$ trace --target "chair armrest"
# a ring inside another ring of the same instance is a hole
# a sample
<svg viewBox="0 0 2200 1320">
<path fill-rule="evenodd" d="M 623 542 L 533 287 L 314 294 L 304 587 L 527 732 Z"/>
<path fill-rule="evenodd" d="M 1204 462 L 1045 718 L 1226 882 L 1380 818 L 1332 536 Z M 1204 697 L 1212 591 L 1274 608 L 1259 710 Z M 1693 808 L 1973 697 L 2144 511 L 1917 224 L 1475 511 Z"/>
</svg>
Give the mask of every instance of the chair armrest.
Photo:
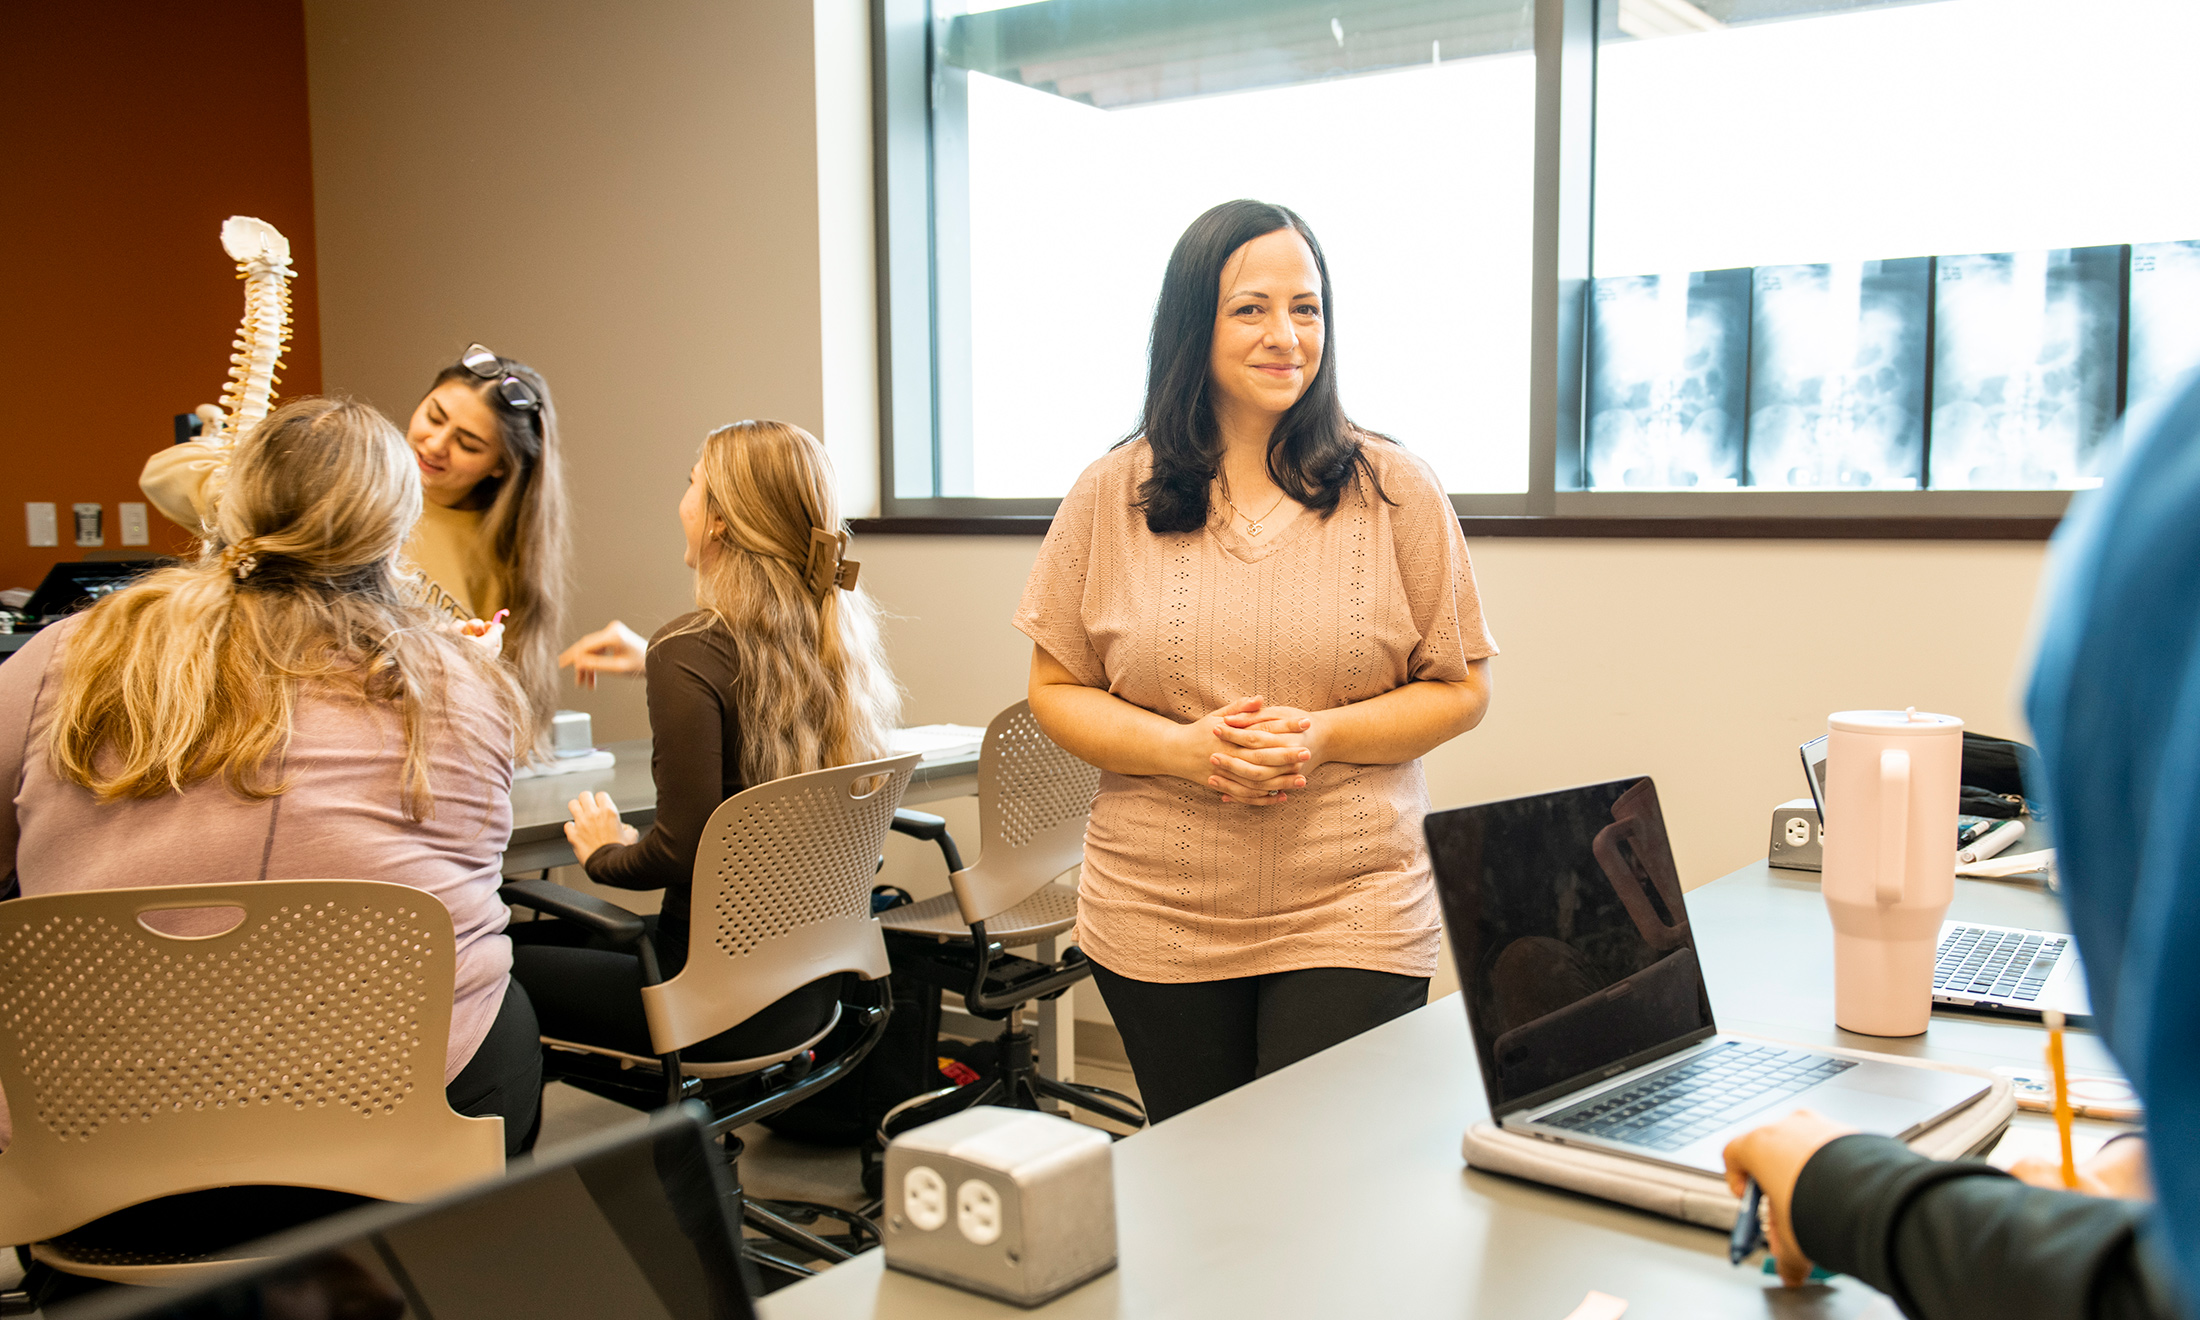
<svg viewBox="0 0 2200 1320">
<path fill-rule="evenodd" d="M 907 808 L 898 808 L 895 812 L 891 827 L 893 831 L 928 841 L 937 841 L 948 834 L 944 817 Z"/>
<path fill-rule="evenodd" d="M 640 941 L 647 930 L 641 917 L 610 902 L 551 881 L 523 880 L 506 883 L 499 889 L 499 897 L 509 906 L 529 908 L 575 922 L 616 945 L 624 946 Z"/>
<path fill-rule="evenodd" d="M 935 843 L 940 848 L 950 875 L 963 871 L 964 866 L 957 847 L 947 829 L 946 821 L 940 816 L 900 807 L 895 813 L 891 828 L 895 832 Z"/>
</svg>

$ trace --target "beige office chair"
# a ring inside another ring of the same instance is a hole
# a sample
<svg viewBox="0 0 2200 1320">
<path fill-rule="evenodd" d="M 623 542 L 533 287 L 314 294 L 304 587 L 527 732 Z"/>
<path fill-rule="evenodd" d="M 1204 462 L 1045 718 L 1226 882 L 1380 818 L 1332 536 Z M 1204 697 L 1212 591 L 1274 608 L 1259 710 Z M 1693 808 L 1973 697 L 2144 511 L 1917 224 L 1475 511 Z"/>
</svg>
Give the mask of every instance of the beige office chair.
<svg viewBox="0 0 2200 1320">
<path fill-rule="evenodd" d="M 1020 1026 L 1020 1011 L 1033 1001 L 1057 996 L 1090 973 L 1090 965 L 1073 945 L 1054 963 L 1009 955 L 1007 949 L 1035 946 L 1067 934 L 1077 921 L 1077 890 L 1060 878 L 1082 861 L 1084 833 L 1101 772 L 1056 745 L 1041 729 L 1027 702 L 1018 702 L 992 719 L 981 746 L 979 776 L 980 857 L 966 866 L 941 817 L 905 810 L 896 814 L 895 831 L 937 843 L 949 872 L 950 893 L 882 913 L 896 970 L 960 995 L 969 1013 L 1001 1022 L 998 1072 L 984 1083 L 929 1092 L 898 1104 L 881 1125 L 882 1141 L 907 1122 L 939 1116 L 943 1108 L 996 1103 L 1039 1109 L 1041 1096 L 1073 1104 L 1136 1128 L 1146 1121 L 1138 1102 L 1113 1091 L 1056 1080 L 1037 1073 L 1031 1035 Z"/>
<path fill-rule="evenodd" d="M 707 822 L 695 861 L 687 964 L 664 982 L 641 918 L 620 907 L 549 881 L 518 881 L 502 888 L 507 901 L 580 923 L 610 946 L 634 949 L 642 969 L 641 995 L 654 1058 L 598 1042 L 546 1036 L 545 1076 L 643 1110 L 695 1099 L 710 1108 L 709 1134 L 722 1135 L 738 1187 L 739 1128 L 782 1111 L 847 1076 L 883 1036 L 890 1003 L 883 980 L 890 971 L 878 921 L 871 914 L 871 888 L 887 832 L 919 758 L 914 754 L 787 777 L 745 790 L 722 803 Z M 682 1058 L 682 1051 L 740 1025 L 802 987 L 845 973 L 842 1003 L 807 1038 L 760 1057 L 706 1062 Z M 857 1219 L 839 1241 L 809 1233 L 782 1204 L 744 1198 L 743 1219 L 788 1247 L 834 1264 L 878 1238 L 875 1226 Z M 819 1061 L 814 1050 L 850 1012 L 864 1028 L 835 1058 Z M 796 1276 L 817 1272 L 810 1265 L 750 1242 L 751 1259 Z M 802 1215 L 848 1216 L 837 1208 L 793 1206 Z"/>
<path fill-rule="evenodd" d="M 30 1244 L 33 1258 L 65 1273 L 124 1283 L 172 1285 L 235 1263 L 236 1255 L 176 1252 L 155 1241 L 118 1246 L 94 1221 L 166 1196 L 249 1184 L 311 1188 L 385 1200 L 419 1201 L 504 1169 L 503 1120 L 458 1116 L 445 1101 L 443 1079 L 453 998 L 455 934 L 444 904 L 414 886 L 358 880 L 299 880 L 91 891 L 20 898 L 0 904 L 0 1086 L 8 1099 L 14 1134 L 0 1161 L 0 1243 Z M 196 937 L 164 935 L 141 920 L 152 912 L 211 908 L 243 914 L 225 933 Z"/>
</svg>

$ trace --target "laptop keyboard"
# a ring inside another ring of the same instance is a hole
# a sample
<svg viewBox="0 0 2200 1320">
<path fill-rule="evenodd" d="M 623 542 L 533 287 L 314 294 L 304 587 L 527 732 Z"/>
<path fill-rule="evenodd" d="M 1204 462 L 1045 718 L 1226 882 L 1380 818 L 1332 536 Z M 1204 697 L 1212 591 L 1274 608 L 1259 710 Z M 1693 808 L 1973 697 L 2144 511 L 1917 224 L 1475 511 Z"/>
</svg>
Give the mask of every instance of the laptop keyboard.
<svg viewBox="0 0 2200 1320">
<path fill-rule="evenodd" d="M 1995 997 L 2033 1003 L 2068 945 L 2068 936 L 2044 932 L 1950 923 L 1943 935 L 1936 954 L 1934 993 L 1969 998 Z"/>
<path fill-rule="evenodd" d="M 1798 1050 L 1728 1041 L 1676 1067 L 1645 1076 L 1628 1085 L 1539 1121 L 1563 1130 L 1665 1151 L 1678 1149 L 1710 1133 L 1855 1066 L 1856 1062 Z"/>
</svg>

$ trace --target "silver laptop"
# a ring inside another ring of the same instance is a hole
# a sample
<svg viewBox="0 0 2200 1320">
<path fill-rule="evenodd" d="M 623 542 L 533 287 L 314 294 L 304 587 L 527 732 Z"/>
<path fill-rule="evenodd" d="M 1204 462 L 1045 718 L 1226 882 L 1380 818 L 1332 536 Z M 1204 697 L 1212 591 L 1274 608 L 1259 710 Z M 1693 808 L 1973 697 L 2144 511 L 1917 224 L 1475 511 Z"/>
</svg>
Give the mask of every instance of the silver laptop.
<svg viewBox="0 0 2200 1320">
<path fill-rule="evenodd" d="M 1723 1172 L 1723 1146 L 1740 1132 L 1806 1107 L 1865 1131 L 1906 1139 L 1987 1093 L 1985 1080 L 1958 1074 L 1836 1057 L 1816 1051 L 1721 1035 L 1716 1028 L 1654 783 L 1640 777 L 1429 814 L 1424 827 L 1492 1117 L 1508 1130 L 1699 1171 Z"/>
<path fill-rule="evenodd" d="M 2039 1019 L 2048 1008 L 2087 1025 L 2092 1017 L 2083 966 L 2068 933 L 1950 921 L 1943 924 L 1937 950 L 1933 999 L 1936 1005 L 1972 1011 Z M 1801 745 L 1800 754 L 1822 825 L 1827 822 L 1825 773 L 1828 739 L 1823 735 Z"/>
</svg>

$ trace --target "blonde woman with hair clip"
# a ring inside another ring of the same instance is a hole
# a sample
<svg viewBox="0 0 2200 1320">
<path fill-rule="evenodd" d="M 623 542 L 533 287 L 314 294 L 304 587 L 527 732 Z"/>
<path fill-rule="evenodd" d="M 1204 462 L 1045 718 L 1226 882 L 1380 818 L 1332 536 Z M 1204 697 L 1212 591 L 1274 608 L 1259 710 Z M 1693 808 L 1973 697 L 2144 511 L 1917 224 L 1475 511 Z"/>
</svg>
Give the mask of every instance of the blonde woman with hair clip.
<svg viewBox="0 0 2200 1320">
<path fill-rule="evenodd" d="M 527 724 L 523 697 L 509 673 L 422 604 L 397 562 L 423 506 L 420 479 L 403 439 L 383 415 L 363 403 L 307 397 L 277 409 L 236 444 L 199 559 L 153 573 L 38 635 L 0 670 L 0 777 L 13 789 L 0 803 L 0 852 L 26 895 L 92 889 L 304 878 L 361 878 L 415 885 L 448 907 L 457 933 L 456 985 L 444 1079 L 449 1102 L 464 1115 L 502 1115 L 510 1153 L 531 1147 L 539 1113 L 539 1031 L 525 992 L 510 981 L 509 912 L 498 899 L 514 750 Z M 170 934 L 218 933 L 223 924 L 209 911 L 167 919 Z M 0 1144 L 10 1131 L 0 1102 Z"/>
<path fill-rule="evenodd" d="M 504 614 L 501 650 L 528 698 L 530 747 L 544 744 L 558 697 L 556 646 L 564 630 L 563 593 L 567 566 L 569 517 L 559 455 L 557 411 L 546 381 L 534 368 L 475 343 L 438 373 L 406 422 L 405 439 L 424 499 L 422 513 L 403 549 L 408 571 L 433 605 L 462 621 L 482 621 L 468 632 L 491 631 Z M 219 448 L 192 441 L 163 450 L 149 458 L 139 479 L 143 492 L 165 515 L 187 527 L 200 528 L 224 460 Z"/>
<path fill-rule="evenodd" d="M 598 792 L 573 799 L 566 834 L 591 880 L 615 888 L 665 891 L 650 934 L 664 979 L 684 966 L 689 937 L 691 877 L 702 829 L 720 803 L 744 788 L 800 773 L 887 755 L 900 697 L 883 656 L 875 604 L 856 586 L 857 564 L 848 560 L 830 461 L 820 441 L 791 423 L 750 420 L 720 428 L 707 436 L 678 509 L 698 609 L 667 624 L 647 645 L 645 664 L 657 799 L 656 818 L 645 835 L 622 823 L 611 797 Z M 593 947 L 565 922 L 542 920 L 516 926 L 516 977 L 529 988 L 546 1033 L 652 1054 L 634 954 Z M 823 1026 L 837 999 L 837 981 L 829 979 L 799 990 L 751 1021 L 682 1053 L 699 1061 L 752 1057 L 807 1039 Z"/>
</svg>

